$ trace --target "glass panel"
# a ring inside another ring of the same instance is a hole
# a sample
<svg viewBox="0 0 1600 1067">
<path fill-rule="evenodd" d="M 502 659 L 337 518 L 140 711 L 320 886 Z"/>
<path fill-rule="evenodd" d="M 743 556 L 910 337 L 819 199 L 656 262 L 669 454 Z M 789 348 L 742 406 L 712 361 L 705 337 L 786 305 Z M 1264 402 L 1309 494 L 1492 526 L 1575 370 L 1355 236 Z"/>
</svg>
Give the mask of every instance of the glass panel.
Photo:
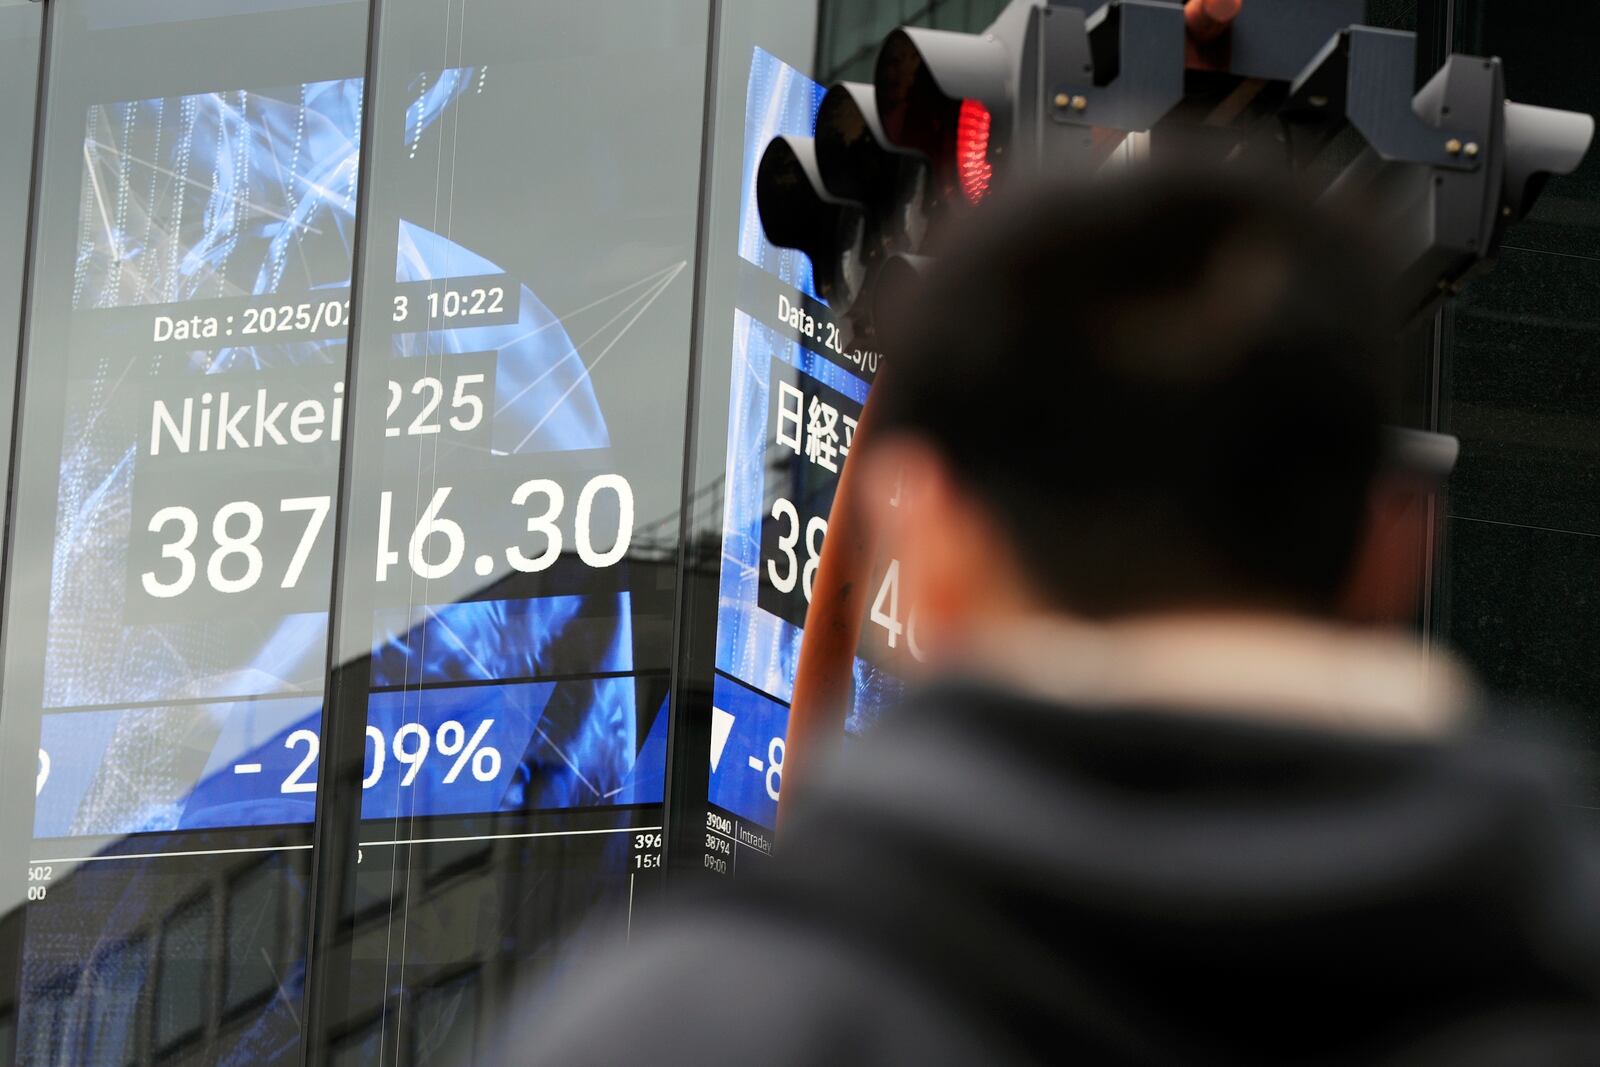
<svg viewBox="0 0 1600 1067">
<path fill-rule="evenodd" d="M 1593 147 L 1575 173 L 1552 178 L 1527 219 L 1508 228 L 1497 263 L 1445 309 L 1441 349 L 1441 428 L 1460 437 L 1462 448 L 1448 503 L 1435 624 L 1494 688 L 1545 718 L 1588 767 L 1588 805 L 1600 807 L 1600 732 L 1594 727 L 1600 704 L 1600 599 L 1585 594 L 1600 566 L 1600 517 L 1596 457 L 1600 433 L 1600 357 L 1593 340 L 1600 317 L 1600 154 Z M 1556 4 L 1531 23 L 1524 9 L 1505 0 L 1465 0 L 1454 5 L 1454 47 L 1461 52 L 1502 58 L 1508 99 L 1593 114 L 1600 111 L 1600 86 L 1592 76 L 1591 44 L 1600 34 L 1600 7 Z"/>
<path fill-rule="evenodd" d="M 781 10 L 741 8 L 726 13 L 718 52 L 718 97 L 709 197 L 697 433 L 692 480 L 691 549 L 683 640 L 683 689 L 673 795 L 695 799 L 674 808 L 673 865 L 727 875 L 769 856 L 783 774 L 788 711 L 810 591 L 840 472 L 878 364 L 877 353 L 847 342 L 839 322 L 815 293 L 809 260 L 767 242 L 757 213 L 754 186 L 758 160 L 774 135 L 809 136 L 824 87 L 807 75 L 818 12 L 803 6 Z M 897 598 L 893 561 L 882 559 L 871 578 L 875 608 L 855 665 L 855 700 L 846 725 L 852 733 L 869 725 L 879 707 L 900 688 L 893 669 L 908 644 L 906 613 Z M 851 50 L 875 55 L 880 27 L 847 5 L 826 4 L 820 12 L 822 27 L 836 47 L 853 31 Z"/>
<path fill-rule="evenodd" d="M 347 1062 L 398 1062 L 455 1037 L 454 1011 L 425 1007 L 440 983 L 475 967 L 488 1019 L 512 979 L 536 983 L 570 931 L 599 911 L 620 931 L 658 876 L 685 432 L 708 9 L 703 0 L 630 0 L 530 6 L 521 0 L 384 0 L 373 99 L 372 183 L 364 204 L 364 245 L 338 643 L 325 798 L 332 819 L 361 816 L 347 883 L 336 871 L 322 887 L 335 929 L 317 966 L 329 969 L 318 1037 Z M 381 1017 L 377 1052 L 367 1038 L 374 1012 Z"/>
<path fill-rule="evenodd" d="M 911 24 L 959 32 L 977 32 L 988 26 L 1006 6 L 1007 0 L 821 0 L 817 32 L 820 38 L 815 67 L 818 79 L 825 84 L 843 80 L 871 82 L 878 48 L 882 38 L 900 24 Z M 768 45 L 795 59 L 810 59 L 795 52 L 791 44 L 781 37 L 767 38 Z M 772 16 L 760 13 L 758 4 L 757 18 Z"/>
<path fill-rule="evenodd" d="M 5 470 L 9 460 L 23 286 L 32 156 L 28 148 L 33 143 L 36 119 L 36 101 L 44 5 L 27 0 L 0 0 L 0 143 L 9 147 L 0 157 L 0 470 Z M 10 1045 L 0 1034 L 0 1055 L 10 1055 Z M 10 1010 L 0 1006 L 0 1019 Z"/>
<path fill-rule="evenodd" d="M 304 894 L 315 786 L 314 750 L 325 668 L 338 426 L 367 19 L 366 3 L 289 0 L 52 0 L 47 115 L 43 135 L 5 619 L 0 836 L 0 893 L 26 907 L 0 964 L 0 991 L 20 1001 L 20 1044 L 66 1063 L 123 1064 L 181 1039 L 189 1062 L 298 1062 L 302 962 L 283 964 L 283 994 L 222 1019 L 226 943 L 219 920 L 230 879 L 267 859 L 283 893 Z M 149 976 L 132 962 L 110 970 L 110 948 L 158 944 Z M 61 972 L 93 961 L 92 981 L 63 986 Z M 303 962 L 304 929 L 282 931 Z M 201 901 L 173 918 L 166 912 L 183 900 Z"/>
<path fill-rule="evenodd" d="M 110 947 L 97 958 L 94 964 L 86 1033 L 85 1059 L 90 1062 L 137 1063 L 139 1009 L 150 962 L 147 942 L 142 938 Z"/>
<path fill-rule="evenodd" d="M 724 12 L 717 62 L 718 94 L 710 180 L 696 444 L 691 480 L 690 547 L 682 641 L 683 669 L 673 796 L 696 799 L 674 807 L 673 866 L 729 876 L 769 856 L 783 776 L 791 694 L 814 576 L 838 480 L 878 364 L 878 353 L 852 343 L 813 285 L 809 260 L 767 242 L 756 208 L 755 177 L 761 154 L 776 135 L 810 136 L 825 87 L 808 75 L 818 33 L 825 79 L 869 78 L 880 40 L 903 16 L 897 5 L 826 3 L 779 8 L 741 5 Z M 854 666 L 854 701 L 845 725 L 850 734 L 869 727 L 879 709 L 901 689 L 897 673 L 915 639 L 909 610 L 898 597 L 896 564 L 883 558 L 871 574 L 871 609 Z M 981 32 L 996 12 L 995 4 L 912 4 L 915 20 L 965 32 Z"/>
<path fill-rule="evenodd" d="M 0 156 L 0 470 L 6 470 L 10 456 L 23 286 L 36 113 L 36 98 L 43 25 L 44 5 L 26 0 L 0 0 L 0 143 L 9 146 Z M 0 981 L 0 1062 L 13 1063 L 27 1058 L 18 1042 L 18 998 L 14 982 Z M 27 889 L 0 884 L 0 946 L 15 943 L 21 926 L 21 913 L 17 905 Z"/>
<path fill-rule="evenodd" d="M 51 975 L 50 981 L 39 983 L 36 995 L 31 997 L 26 1007 L 24 1036 L 19 1044 L 21 1062 L 30 1065 L 50 1065 L 65 1064 L 72 1061 L 69 1026 L 74 993 L 78 983 L 78 973 L 75 969 Z"/>
<path fill-rule="evenodd" d="M 269 862 L 258 866 L 232 882 L 229 888 L 226 909 L 226 932 L 227 944 L 224 1011 L 229 1012 L 273 992 L 277 986 L 283 936 L 283 872 L 275 869 Z"/>
<path fill-rule="evenodd" d="M 1442 8 L 1443 4 L 1424 3 L 1420 5 L 1414 0 L 1366 0 L 1365 11 L 1362 20 L 1365 24 L 1387 28 L 1412 31 L 1417 30 L 1419 17 L 1427 18 L 1431 13 L 1419 12 L 1419 7 L 1426 8 L 1436 6 Z"/>
<path fill-rule="evenodd" d="M 21 314 L 23 303 L 23 282 L 36 115 L 36 96 L 43 25 L 44 5 L 26 0 L 0 0 L 0 143 L 10 147 L 0 155 L 0 471 L 9 465 Z M 13 983 L 0 982 L 0 1062 L 13 1063 L 25 1058 L 19 1054 L 17 992 Z M 0 891 L 0 909 L 12 909 L 0 919 L 0 945 L 12 943 L 21 924 L 20 911 L 14 909 L 19 897 Z"/>
<path fill-rule="evenodd" d="M 208 1002 L 211 993 L 209 960 L 213 950 L 211 902 L 209 895 L 204 895 L 184 905 L 163 924 L 159 958 L 159 971 L 155 989 L 154 1042 L 158 1055 L 166 1055 L 176 1044 L 199 1037 L 208 1020 Z"/>
<path fill-rule="evenodd" d="M 475 971 L 424 991 L 418 996 L 414 1019 L 415 1030 L 409 1063 L 419 1065 L 438 1063 L 472 1063 L 477 1050 L 478 1030 L 478 998 L 479 972 Z"/>
<path fill-rule="evenodd" d="M 333 1067 L 362 1067 L 380 1062 L 381 1030 L 379 1022 L 374 1020 L 342 1036 L 334 1046 L 330 1061 Z"/>
</svg>

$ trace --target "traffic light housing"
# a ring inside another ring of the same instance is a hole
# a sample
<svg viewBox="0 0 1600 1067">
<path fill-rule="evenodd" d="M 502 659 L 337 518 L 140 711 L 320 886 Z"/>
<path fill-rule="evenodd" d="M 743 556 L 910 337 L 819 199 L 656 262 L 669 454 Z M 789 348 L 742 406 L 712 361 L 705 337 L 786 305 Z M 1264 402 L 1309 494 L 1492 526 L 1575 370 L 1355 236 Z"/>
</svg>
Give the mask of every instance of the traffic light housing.
<svg viewBox="0 0 1600 1067">
<path fill-rule="evenodd" d="M 862 261 L 866 205 L 833 194 L 821 181 L 813 139 L 783 136 L 771 141 L 762 156 L 757 173 L 757 201 L 765 232 L 774 245 L 801 250 L 812 263 L 814 284 L 819 295 L 831 304 L 848 304 L 858 293 L 865 276 Z"/>
<path fill-rule="evenodd" d="M 960 198 L 975 204 L 987 193 L 994 172 L 992 154 L 1011 122 L 1012 86 L 1008 83 L 1012 65 L 1008 49 L 994 33 L 983 36 L 902 26 L 884 40 L 876 60 L 873 93 L 889 143 L 914 153 L 924 161 L 930 181 L 924 190 L 925 210 L 935 213 Z"/>
<path fill-rule="evenodd" d="M 1506 101 L 1500 60 L 1454 54 L 1424 82 L 1416 77 L 1416 36 L 1359 25 L 1359 0 L 1243 0 L 1115 0 L 1090 11 L 1074 1 L 1014 0 L 983 34 L 967 34 L 905 26 L 890 31 L 878 52 L 873 87 L 849 83 L 830 88 L 818 112 L 815 139 L 777 138 L 768 146 L 757 175 L 758 203 L 769 240 L 810 256 L 819 294 L 857 338 L 873 333 L 874 288 L 890 261 L 929 253 L 940 228 L 1011 180 L 1028 175 L 1087 172 L 1105 166 L 1132 134 L 1152 158 L 1203 150 L 1218 159 L 1275 159 L 1330 199 L 1360 195 L 1397 239 L 1403 264 L 1394 286 L 1412 311 L 1422 313 L 1494 258 L 1507 224 L 1526 215 L 1549 175 L 1573 171 L 1593 140 L 1591 116 Z"/>
</svg>

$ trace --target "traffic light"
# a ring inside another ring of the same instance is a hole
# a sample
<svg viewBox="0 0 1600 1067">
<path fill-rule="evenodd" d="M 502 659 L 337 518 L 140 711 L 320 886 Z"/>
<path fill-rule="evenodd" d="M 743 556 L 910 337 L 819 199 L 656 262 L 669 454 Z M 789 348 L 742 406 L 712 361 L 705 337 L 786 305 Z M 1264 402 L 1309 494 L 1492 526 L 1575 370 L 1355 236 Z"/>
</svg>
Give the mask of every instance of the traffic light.
<svg viewBox="0 0 1600 1067">
<path fill-rule="evenodd" d="M 1493 260 L 1507 224 L 1525 217 L 1550 174 L 1570 173 L 1581 161 L 1592 139 L 1594 123 L 1589 115 L 1507 102 L 1500 60 L 1453 54 L 1413 95 L 1413 45 L 1409 35 L 1354 26 L 1340 32 L 1320 58 L 1294 83 L 1281 111 L 1294 162 L 1309 168 L 1320 149 L 1347 128 L 1360 135 L 1363 149 L 1327 181 L 1324 194 L 1331 198 L 1359 196 L 1366 209 L 1378 212 L 1381 229 L 1393 236 L 1400 261 L 1395 291 L 1412 311 L 1426 311 L 1440 295 L 1457 292 L 1467 277 Z"/>
<path fill-rule="evenodd" d="M 884 134 L 891 144 L 915 153 L 927 167 L 928 183 L 922 191 L 924 213 L 937 214 L 945 205 L 961 199 L 974 204 L 985 196 L 993 179 L 994 153 L 1005 144 L 1004 134 L 1011 124 L 1010 52 L 995 33 L 982 36 L 902 26 L 884 40 L 876 61 L 873 91 Z"/>
<path fill-rule="evenodd" d="M 847 306 L 859 293 L 864 277 L 864 244 L 865 204 L 831 193 L 820 177 L 814 139 L 780 136 L 768 144 L 757 171 L 757 204 L 768 239 L 776 245 L 801 250 L 812 262 L 814 283 L 819 295 L 831 304 Z"/>
<path fill-rule="evenodd" d="M 1089 172 L 1106 164 L 1132 133 L 1152 159 L 1203 151 L 1218 159 L 1275 159 L 1331 198 L 1361 195 L 1401 243 L 1404 265 L 1395 290 L 1419 313 L 1494 257 L 1507 223 L 1525 216 L 1549 175 L 1573 171 L 1587 151 L 1594 131 L 1590 116 L 1506 102 L 1500 61 L 1454 54 L 1417 90 L 1415 35 L 1359 25 L 1360 0 L 1187 0 L 1113 0 L 1093 10 L 1066 0 L 1014 0 L 985 32 L 971 35 L 902 25 L 881 42 L 872 86 L 846 83 L 829 89 L 816 116 L 815 139 L 777 138 L 768 146 L 757 173 L 758 205 L 769 240 L 810 256 L 818 293 L 858 336 L 872 333 L 873 291 L 892 259 L 927 254 L 943 226 L 1019 175 Z"/>
<path fill-rule="evenodd" d="M 928 170 L 924 157 L 890 143 L 879 116 L 872 86 L 846 82 L 834 86 L 823 96 L 815 119 L 815 148 L 819 170 L 835 194 L 863 206 L 873 229 L 866 235 L 868 248 L 875 251 L 888 247 L 917 246 L 925 237 Z"/>
</svg>

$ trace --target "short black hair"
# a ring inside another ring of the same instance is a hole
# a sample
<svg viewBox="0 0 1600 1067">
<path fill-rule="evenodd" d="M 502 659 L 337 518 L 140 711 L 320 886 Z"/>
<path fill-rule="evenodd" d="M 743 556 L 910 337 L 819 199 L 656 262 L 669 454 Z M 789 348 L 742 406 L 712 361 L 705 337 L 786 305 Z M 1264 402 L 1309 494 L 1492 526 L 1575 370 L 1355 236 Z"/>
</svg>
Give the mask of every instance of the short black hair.
<svg viewBox="0 0 1600 1067">
<path fill-rule="evenodd" d="M 1389 266 L 1380 243 L 1358 223 L 1263 175 L 1142 170 L 1074 184 L 1036 187 L 977 209 L 879 328 L 888 363 L 876 407 L 877 439 L 909 433 L 930 443 L 1000 522 L 1045 600 L 1093 618 L 1186 606 L 1271 606 L 1322 613 L 1333 606 L 1350 572 L 1380 454 L 1392 385 L 1390 350 L 1395 324 L 1382 290 Z"/>
</svg>

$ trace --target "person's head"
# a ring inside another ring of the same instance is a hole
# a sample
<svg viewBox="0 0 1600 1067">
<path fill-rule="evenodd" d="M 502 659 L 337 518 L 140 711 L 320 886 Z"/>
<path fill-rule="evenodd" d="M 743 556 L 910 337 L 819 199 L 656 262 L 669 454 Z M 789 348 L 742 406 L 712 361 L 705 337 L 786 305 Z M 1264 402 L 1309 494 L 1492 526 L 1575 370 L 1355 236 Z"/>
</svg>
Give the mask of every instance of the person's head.
<svg viewBox="0 0 1600 1067">
<path fill-rule="evenodd" d="M 869 507 L 898 533 L 890 539 L 902 567 L 902 595 L 919 603 L 924 632 L 952 634 L 1008 613 L 1057 612 L 1096 620 L 1170 611 L 1268 611 L 1333 616 L 1341 610 L 1371 530 L 1370 506 L 1380 470 L 1391 378 L 1384 259 L 1358 225 L 1268 181 L 1144 171 L 1068 187 L 1038 189 L 980 209 L 881 327 L 887 365 L 866 449 Z M 884 505 L 903 477 L 907 491 L 898 508 Z"/>
</svg>

